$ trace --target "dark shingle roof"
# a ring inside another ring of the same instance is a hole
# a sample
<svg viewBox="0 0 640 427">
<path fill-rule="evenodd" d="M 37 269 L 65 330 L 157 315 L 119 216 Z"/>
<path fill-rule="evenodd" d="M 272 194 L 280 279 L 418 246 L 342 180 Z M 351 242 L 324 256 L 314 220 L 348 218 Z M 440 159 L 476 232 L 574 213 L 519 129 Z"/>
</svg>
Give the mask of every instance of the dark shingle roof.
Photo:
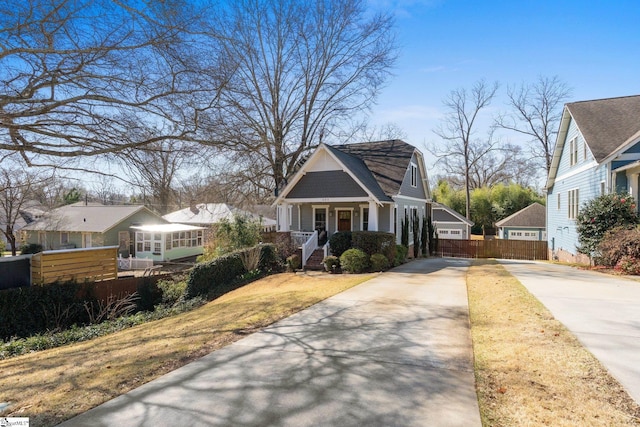
<svg viewBox="0 0 640 427">
<path fill-rule="evenodd" d="M 632 96 L 575 102 L 566 104 L 567 108 L 575 120 L 591 151 L 599 163 L 640 130 L 640 95 Z"/>
<path fill-rule="evenodd" d="M 531 227 L 542 228 L 546 227 L 546 207 L 536 202 L 517 212 L 495 223 L 496 227 Z"/>
<path fill-rule="evenodd" d="M 401 140 L 391 140 L 331 146 L 335 150 L 347 154 L 360 160 L 375 180 L 378 185 L 387 196 L 392 196 L 398 194 L 413 155 L 416 148 Z M 352 164 L 345 163 L 348 167 L 352 168 Z M 344 155 L 341 159 L 344 163 Z"/>
</svg>

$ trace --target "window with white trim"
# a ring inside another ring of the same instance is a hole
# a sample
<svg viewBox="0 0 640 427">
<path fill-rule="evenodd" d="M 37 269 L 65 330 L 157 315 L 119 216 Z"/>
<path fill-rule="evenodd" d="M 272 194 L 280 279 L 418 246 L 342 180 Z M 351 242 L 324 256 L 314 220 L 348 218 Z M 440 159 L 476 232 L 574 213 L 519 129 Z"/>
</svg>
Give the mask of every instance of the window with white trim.
<svg viewBox="0 0 640 427">
<path fill-rule="evenodd" d="M 368 231 L 369 215 L 369 209 L 368 207 L 364 207 L 360 210 L 362 211 L 361 215 L 362 227 L 362 231 Z"/>
<path fill-rule="evenodd" d="M 569 148 L 570 152 L 570 166 L 574 166 L 577 162 L 578 153 L 577 138 L 578 137 L 574 137 L 574 138 L 570 140 Z"/>
<path fill-rule="evenodd" d="M 413 187 L 417 187 L 418 177 L 417 169 L 417 165 L 413 163 L 411 163 L 411 186 Z"/>
<path fill-rule="evenodd" d="M 568 219 L 576 219 L 578 213 L 579 201 L 579 189 L 568 190 Z"/>
<path fill-rule="evenodd" d="M 61 245 L 65 245 L 69 243 L 69 233 L 67 232 L 61 232 L 60 235 L 60 243 Z"/>
</svg>

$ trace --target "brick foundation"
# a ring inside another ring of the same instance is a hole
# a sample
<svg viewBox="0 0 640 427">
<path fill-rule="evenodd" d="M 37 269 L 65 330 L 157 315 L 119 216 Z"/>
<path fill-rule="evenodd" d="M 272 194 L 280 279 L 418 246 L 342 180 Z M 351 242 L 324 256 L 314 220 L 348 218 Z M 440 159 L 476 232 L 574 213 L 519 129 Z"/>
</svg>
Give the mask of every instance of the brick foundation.
<svg viewBox="0 0 640 427">
<path fill-rule="evenodd" d="M 549 259 L 555 261 L 566 263 L 586 265 L 591 265 L 591 259 L 587 255 L 583 254 L 574 254 L 562 249 L 554 251 L 549 250 Z"/>
</svg>

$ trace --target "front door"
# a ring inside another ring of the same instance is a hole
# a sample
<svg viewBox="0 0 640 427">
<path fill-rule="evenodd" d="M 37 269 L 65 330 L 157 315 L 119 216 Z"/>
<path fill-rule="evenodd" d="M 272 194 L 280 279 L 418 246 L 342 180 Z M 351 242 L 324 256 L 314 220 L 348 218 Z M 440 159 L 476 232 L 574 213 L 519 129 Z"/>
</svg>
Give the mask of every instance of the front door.
<svg viewBox="0 0 640 427">
<path fill-rule="evenodd" d="M 91 248 L 92 246 L 92 238 L 91 233 L 82 233 L 82 236 L 83 248 Z"/>
<path fill-rule="evenodd" d="M 352 212 L 349 210 L 339 210 L 338 212 L 337 210 L 338 222 L 337 227 L 338 231 L 351 231 L 352 227 L 351 216 Z"/>
<path fill-rule="evenodd" d="M 323 246 L 327 241 L 327 233 L 326 229 L 327 225 L 327 208 L 314 208 L 314 230 L 318 230 L 318 245 Z"/>
</svg>

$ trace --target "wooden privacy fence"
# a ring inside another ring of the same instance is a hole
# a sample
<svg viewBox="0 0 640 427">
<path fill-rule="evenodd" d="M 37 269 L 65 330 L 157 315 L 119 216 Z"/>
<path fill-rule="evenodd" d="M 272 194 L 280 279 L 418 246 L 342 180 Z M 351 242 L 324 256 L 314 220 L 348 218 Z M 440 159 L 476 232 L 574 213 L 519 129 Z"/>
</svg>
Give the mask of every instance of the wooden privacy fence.
<svg viewBox="0 0 640 427">
<path fill-rule="evenodd" d="M 548 260 L 548 247 L 546 241 L 529 241 L 497 239 L 493 240 L 461 240 L 439 239 L 436 254 L 440 256 L 471 258 L 496 258 L 511 259 L 534 260 Z"/>
<path fill-rule="evenodd" d="M 72 280 L 77 282 L 109 280 L 117 278 L 117 245 L 108 247 L 46 251 L 34 255 L 31 260 L 32 285 L 41 285 L 58 281 L 62 282 Z"/>
</svg>

